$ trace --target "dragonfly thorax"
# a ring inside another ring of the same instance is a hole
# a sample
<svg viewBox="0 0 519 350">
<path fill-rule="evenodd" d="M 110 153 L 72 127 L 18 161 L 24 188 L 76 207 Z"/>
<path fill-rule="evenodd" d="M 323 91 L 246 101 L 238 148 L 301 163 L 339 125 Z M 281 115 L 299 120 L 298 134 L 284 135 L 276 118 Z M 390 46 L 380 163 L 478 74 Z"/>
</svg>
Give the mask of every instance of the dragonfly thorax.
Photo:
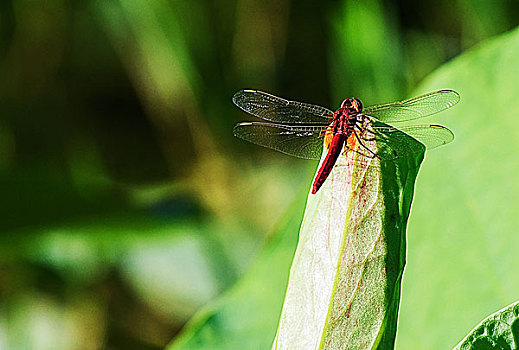
<svg viewBox="0 0 519 350">
<path fill-rule="evenodd" d="M 349 108 L 341 107 L 334 113 L 333 132 L 336 133 L 341 133 L 350 134 L 355 126 L 359 123 L 360 119 L 359 120 L 360 113 L 353 108 Z"/>
<path fill-rule="evenodd" d="M 362 104 L 359 99 L 353 98 L 347 98 L 341 103 L 341 107 L 335 112 L 335 119 L 334 128 L 335 132 L 347 133 L 351 133 L 353 129 L 360 121 L 359 117 L 362 110 Z"/>
<path fill-rule="evenodd" d="M 360 113 L 362 110 L 362 105 L 361 101 L 356 98 L 345 98 L 341 104 L 341 108 L 343 108 L 348 109 L 350 113 Z"/>
</svg>

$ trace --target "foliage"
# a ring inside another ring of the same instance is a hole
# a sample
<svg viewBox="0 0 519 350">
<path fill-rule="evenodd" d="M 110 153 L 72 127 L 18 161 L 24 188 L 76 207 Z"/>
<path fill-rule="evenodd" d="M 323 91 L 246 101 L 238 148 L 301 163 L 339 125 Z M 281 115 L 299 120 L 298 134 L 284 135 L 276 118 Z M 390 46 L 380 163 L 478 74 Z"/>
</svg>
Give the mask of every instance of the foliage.
<svg viewBox="0 0 519 350">
<path fill-rule="evenodd" d="M 492 311 L 517 299 L 519 276 L 512 271 L 519 262 L 519 257 L 516 253 L 519 242 L 519 237 L 515 232 L 519 202 L 519 185 L 512 175 L 519 172 L 519 166 L 515 152 L 519 145 L 519 131 L 514 126 L 517 118 L 519 82 L 519 31 L 517 29 L 479 45 L 452 61 L 426 79 L 417 92 L 428 91 L 447 86 L 461 93 L 461 101 L 457 106 L 435 118 L 452 129 L 457 137 L 450 147 L 428 153 L 419 176 L 408 231 L 408 263 L 404 279 L 397 348 L 449 348 L 458 342 L 467 329 Z"/>
<path fill-rule="evenodd" d="M 409 137 L 409 148 L 418 151 L 394 161 L 369 160 L 352 152 L 345 156 L 341 156 L 321 190 L 315 195 L 309 195 L 305 214 L 300 231 L 298 245 L 290 271 L 290 277 L 273 349 L 311 348 L 316 349 L 343 349 L 392 348 L 395 340 L 401 280 L 405 262 L 405 230 L 414 188 L 414 183 L 424 152 L 424 146 Z M 324 152 L 322 160 L 327 156 Z"/>
<path fill-rule="evenodd" d="M 516 302 L 487 317 L 477 326 L 473 329 L 469 335 L 456 346 L 455 350 L 498 349 L 517 349 L 519 342 L 519 302 Z"/>
<path fill-rule="evenodd" d="M 229 100 L 240 88 L 253 87 L 298 100 L 334 107 L 343 97 L 358 96 L 366 105 L 405 97 L 431 71 L 473 45 L 518 25 L 518 6 L 514 1 L 366 2 L 343 0 L 316 3 L 304 1 L 164 1 L 125 0 L 45 1 L 9 0 L 0 2 L 0 182 L 1 200 L 0 273 L 0 348 L 163 348 L 199 308 L 224 293 L 243 275 L 276 222 L 311 180 L 314 165 L 250 146 L 232 138 L 232 126 L 242 117 Z M 512 302 L 516 280 L 505 274 L 516 259 L 510 252 L 517 242 L 513 235 L 516 185 L 508 181 L 516 169 L 508 158 L 516 146 L 512 116 L 516 93 L 511 49 L 477 62 L 459 64 L 459 76 L 439 85 L 463 89 L 463 111 L 444 123 L 454 128 L 459 140 L 448 150 L 431 152 L 422 170 L 410 225 L 409 266 L 404 279 L 401 346 L 450 346 L 459 340 L 460 333 L 499 305 Z M 456 316 L 460 329 L 454 330 L 440 322 L 446 316 Z M 483 129 L 493 117 L 498 122 L 489 126 L 491 135 Z"/>
</svg>

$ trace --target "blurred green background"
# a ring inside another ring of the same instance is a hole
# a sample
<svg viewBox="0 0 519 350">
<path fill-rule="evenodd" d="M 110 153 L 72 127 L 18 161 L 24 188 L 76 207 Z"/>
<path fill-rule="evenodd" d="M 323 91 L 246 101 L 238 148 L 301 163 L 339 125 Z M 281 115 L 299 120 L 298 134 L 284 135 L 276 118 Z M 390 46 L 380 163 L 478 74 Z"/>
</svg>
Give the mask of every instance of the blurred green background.
<svg viewBox="0 0 519 350">
<path fill-rule="evenodd" d="M 335 108 L 344 97 L 357 96 L 365 105 L 408 97 L 418 84 L 437 67 L 484 40 L 514 28 L 519 24 L 519 2 L 510 0 L 464 0 L 424 2 L 398 1 L 303 1 L 271 0 L 203 1 L 127 0 L 49 1 L 7 0 L 0 2 L 0 178 L 1 193 L 0 290 L 0 349 L 161 349 L 174 338 L 188 319 L 198 310 L 225 291 L 244 274 L 283 214 L 309 189 L 316 163 L 291 158 L 232 138 L 234 123 L 251 118 L 232 106 L 231 95 L 241 88 L 256 88 L 288 98 Z"/>
</svg>

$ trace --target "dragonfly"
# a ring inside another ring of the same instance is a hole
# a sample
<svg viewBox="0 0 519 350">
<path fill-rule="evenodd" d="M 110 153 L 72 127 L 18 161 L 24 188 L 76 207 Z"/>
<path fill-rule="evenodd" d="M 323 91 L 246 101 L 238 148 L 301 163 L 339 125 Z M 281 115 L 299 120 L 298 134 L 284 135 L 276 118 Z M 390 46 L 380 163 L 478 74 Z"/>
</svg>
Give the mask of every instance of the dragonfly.
<svg viewBox="0 0 519 350">
<path fill-rule="evenodd" d="M 422 143 L 429 150 L 453 141 L 454 135 L 451 130 L 443 126 L 434 124 L 424 125 L 399 125 L 397 124 L 426 117 L 448 109 L 457 103 L 461 97 L 454 90 L 440 90 L 405 100 L 368 106 L 364 107 L 359 99 L 353 97 L 344 99 L 336 111 L 317 105 L 284 99 L 262 91 L 246 89 L 234 93 L 232 100 L 235 105 L 244 111 L 269 122 L 241 122 L 234 127 L 233 133 L 238 138 L 300 158 L 311 159 L 321 159 L 323 148 L 327 147 L 327 153 L 318 171 L 312 186 L 312 194 L 317 193 L 331 172 L 341 152 L 357 152 L 368 159 L 377 158 L 384 161 L 391 161 L 423 150 Z M 415 143 L 409 136 L 421 142 Z"/>
</svg>

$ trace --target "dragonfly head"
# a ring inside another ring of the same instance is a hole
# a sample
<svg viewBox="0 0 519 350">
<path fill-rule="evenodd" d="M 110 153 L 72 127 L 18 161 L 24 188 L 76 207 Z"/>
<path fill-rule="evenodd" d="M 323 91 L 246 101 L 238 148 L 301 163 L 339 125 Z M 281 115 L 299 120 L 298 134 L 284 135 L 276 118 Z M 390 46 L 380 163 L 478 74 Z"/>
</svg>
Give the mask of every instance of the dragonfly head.
<svg viewBox="0 0 519 350">
<path fill-rule="evenodd" d="M 341 105 L 341 108 L 345 108 L 351 110 L 353 111 L 351 112 L 360 113 L 362 110 L 362 105 L 361 101 L 356 98 L 347 98 L 345 99 L 344 99 Z"/>
</svg>

